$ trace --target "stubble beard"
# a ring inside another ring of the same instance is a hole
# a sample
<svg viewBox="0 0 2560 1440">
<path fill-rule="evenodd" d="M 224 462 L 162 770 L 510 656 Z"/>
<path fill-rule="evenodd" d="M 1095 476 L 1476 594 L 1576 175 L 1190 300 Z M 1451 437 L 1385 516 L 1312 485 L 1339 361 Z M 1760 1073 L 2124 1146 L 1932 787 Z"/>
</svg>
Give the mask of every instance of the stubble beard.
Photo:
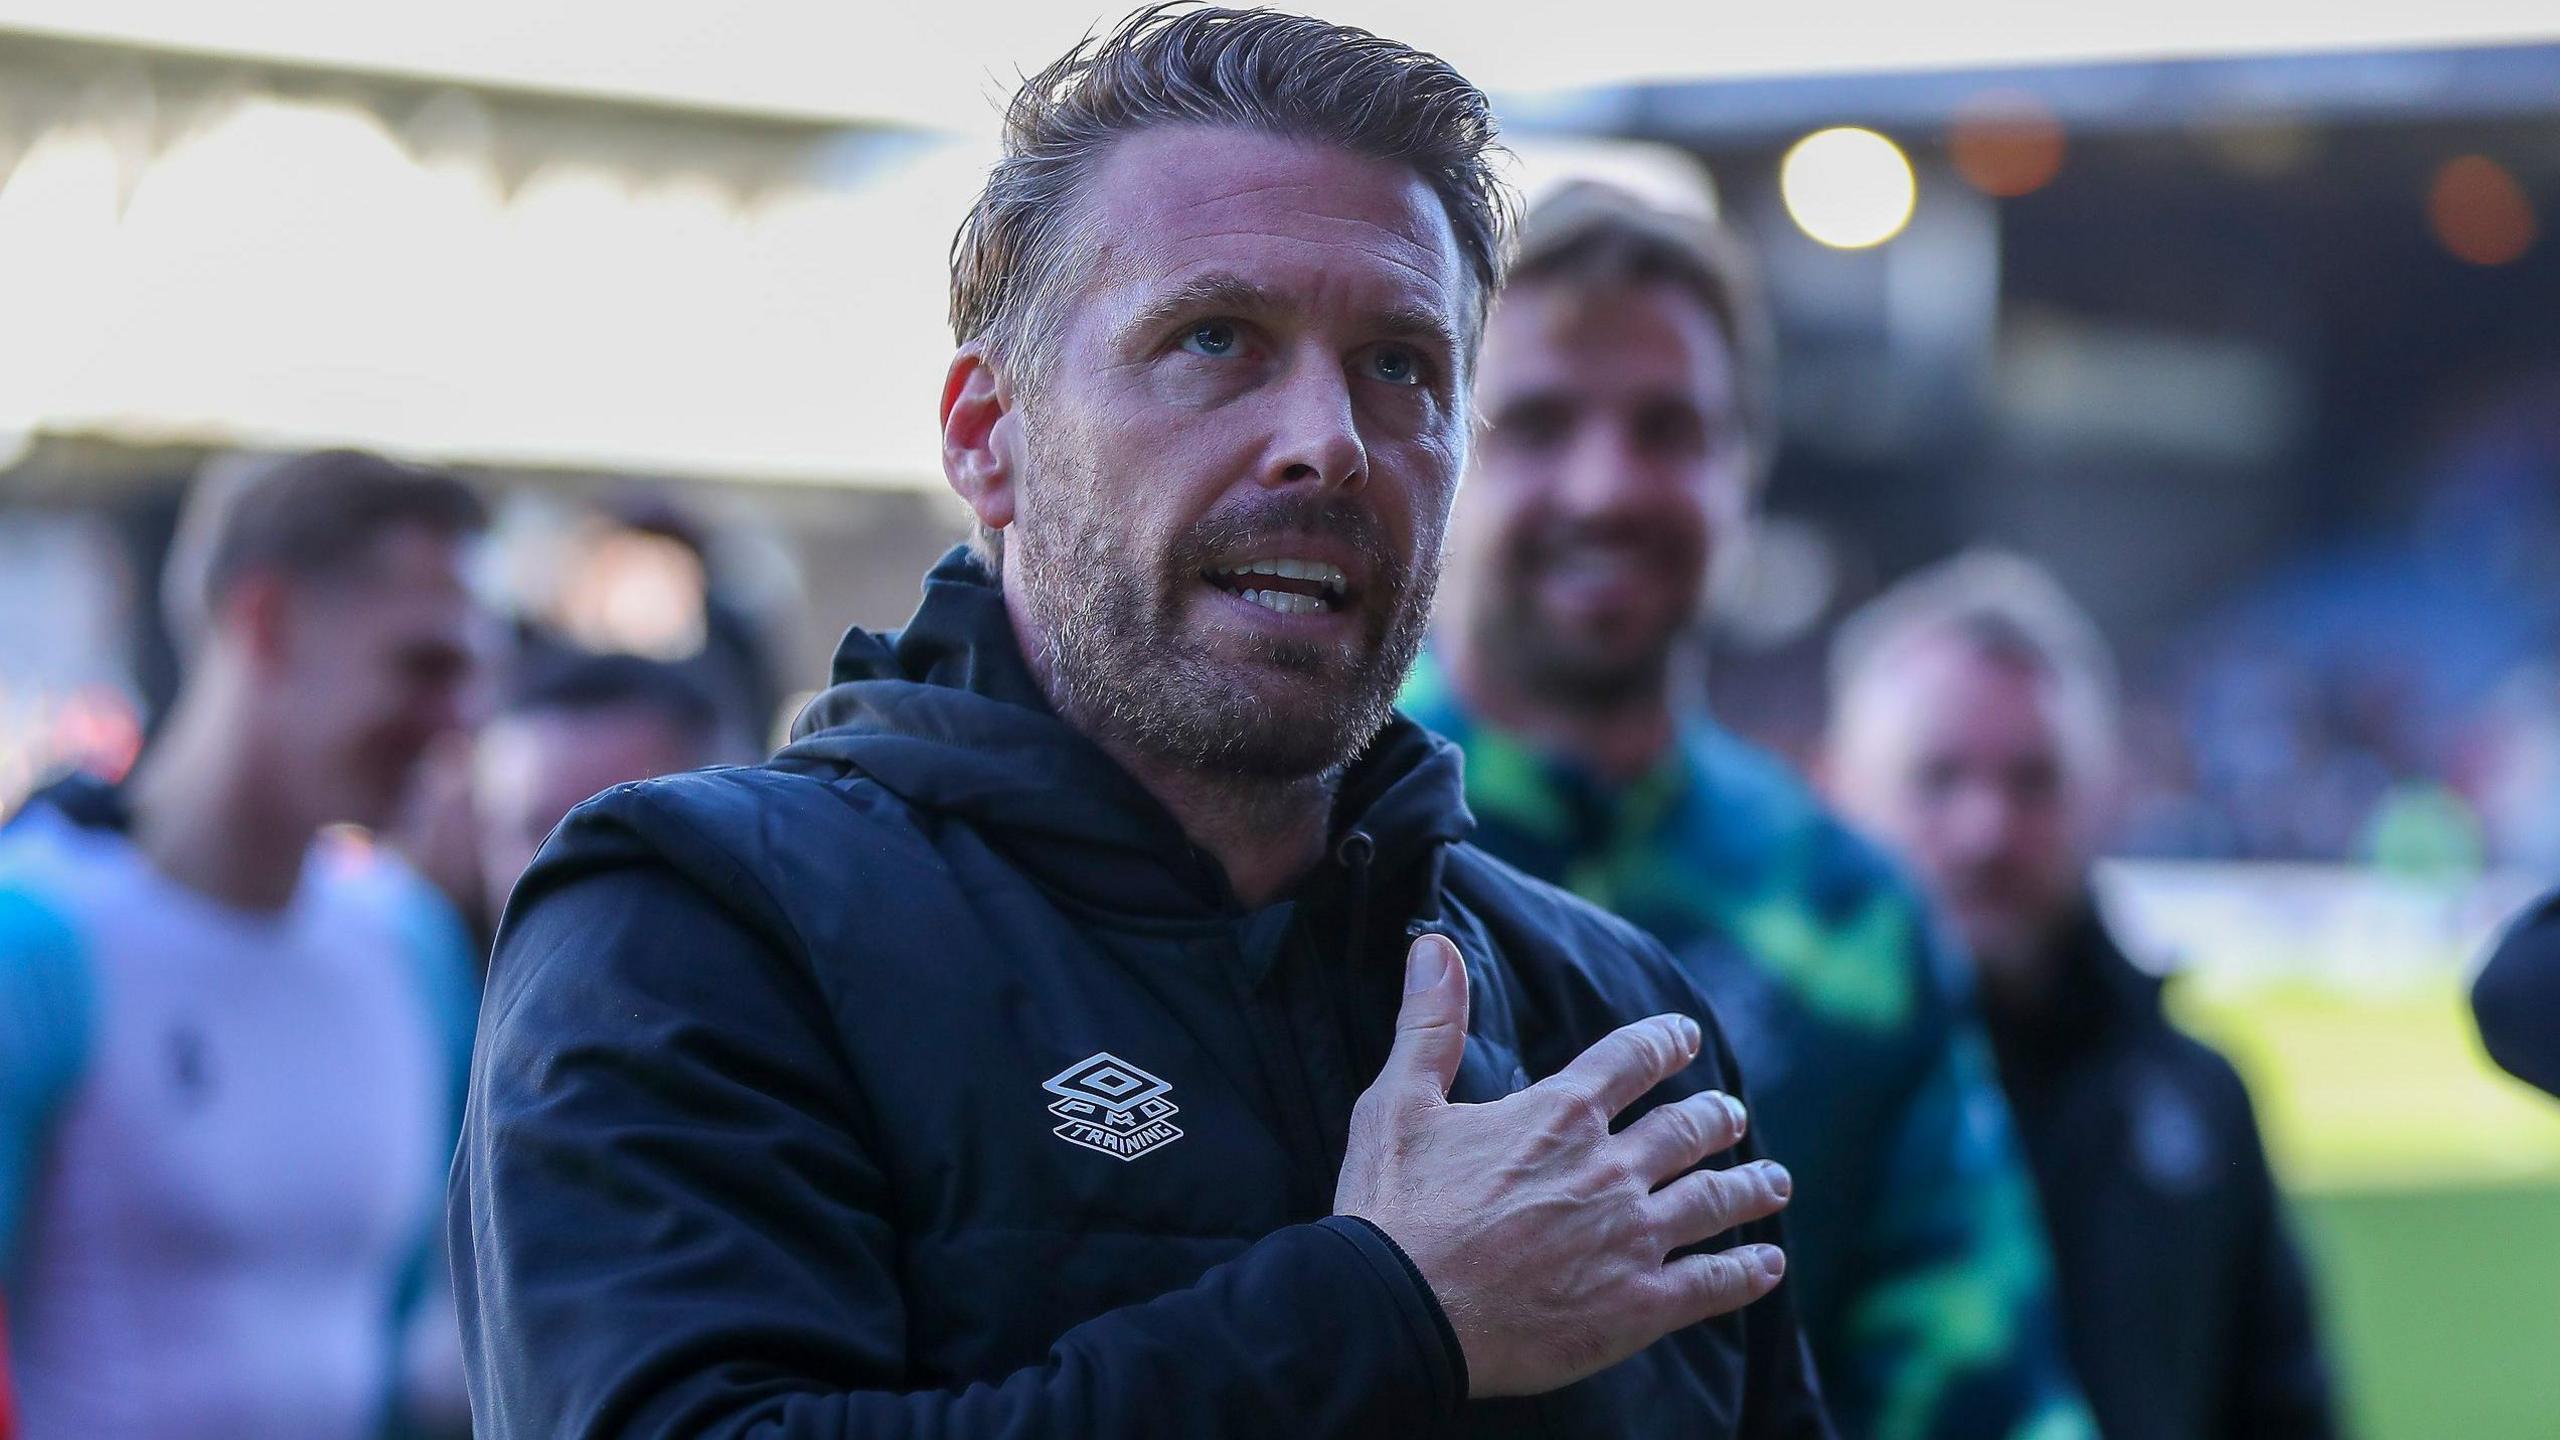
<svg viewBox="0 0 2560 1440">
<path fill-rule="evenodd" d="M 1477 610 L 1470 625 L 1472 648 L 1504 676 L 1513 692 L 1542 706 L 1577 714 L 1605 715 L 1660 704 L 1668 691 L 1673 655 L 1683 637 L 1676 630 L 1645 646 L 1640 653 L 1623 660 L 1603 656 L 1559 633 L 1544 620 L 1526 583 L 1505 584 L 1498 603 Z"/>
<path fill-rule="evenodd" d="M 1037 652 L 1063 718 L 1110 749 L 1123 747 L 1181 772 L 1281 786 L 1335 772 L 1355 758 L 1391 719 L 1395 697 L 1422 646 L 1437 578 L 1436 563 L 1403 570 L 1381 552 L 1374 523 L 1346 502 L 1297 499 L 1226 512 L 1177 536 L 1163 557 L 1133 554 L 1128 533 L 1100 503 L 1094 477 L 1062 467 L 1035 442 L 1025 511 L 1044 517 L 1038 533 L 1026 536 L 1018 524 L 1006 557 L 1009 584 L 1019 585 L 1034 634 L 1022 638 Z M 1330 647 L 1260 636 L 1230 643 L 1252 670 L 1297 677 L 1295 703 L 1271 699 L 1264 684 L 1239 683 L 1238 662 L 1211 659 L 1181 621 L 1201 569 L 1255 536 L 1285 527 L 1345 536 L 1368 549 L 1374 565 L 1365 642 L 1348 664 Z"/>
</svg>

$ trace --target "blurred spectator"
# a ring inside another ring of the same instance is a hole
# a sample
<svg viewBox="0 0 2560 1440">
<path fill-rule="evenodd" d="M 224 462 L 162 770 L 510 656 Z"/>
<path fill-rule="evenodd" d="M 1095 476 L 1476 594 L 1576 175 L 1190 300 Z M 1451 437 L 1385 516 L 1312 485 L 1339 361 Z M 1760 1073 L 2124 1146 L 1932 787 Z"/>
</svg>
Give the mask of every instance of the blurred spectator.
<svg viewBox="0 0 2560 1440">
<path fill-rule="evenodd" d="M 2224 1059 L 2173 1029 L 2162 1014 L 2158 982 L 2134 968 L 2108 935 L 2087 885 L 2120 761 L 2114 665 L 2095 627 L 2043 572 L 2013 557 L 1976 553 L 1909 579 L 1849 622 L 1836 640 L 1828 777 L 1844 809 L 1916 863 L 1960 928 L 1975 958 L 2003 1082 L 2022 1125 L 2056 1243 L 2072 1356 L 2109 1440 L 2266 1440 L 2332 1434 L 2327 1381 L 2301 1264 L 2290 1241 L 2245 1090 Z"/>
<path fill-rule="evenodd" d="M 627 654 L 552 659 L 523 680 L 479 738 L 473 776 L 473 804 L 480 826 L 479 854 L 488 915 L 501 915 L 509 893 L 549 833 L 573 806 L 617 784 L 698 768 L 739 755 L 722 751 L 723 724 L 718 705 L 695 671 L 680 665 Z"/>
<path fill-rule="evenodd" d="M 2505 934 L 2474 983 L 2472 1001 L 2483 1045 L 2498 1064 L 2523 1081 L 2560 1097 L 2560 893 L 2543 898 Z"/>
<path fill-rule="evenodd" d="M 613 785 L 742 757 L 722 742 L 734 738 L 696 667 L 627 655 L 592 656 L 550 646 L 509 666 L 508 695 L 476 737 L 456 732 L 429 748 L 398 826 L 397 844 L 462 916 L 470 930 L 473 955 L 486 962 L 512 886 L 552 828 L 577 803 Z M 467 1435 L 471 1428 L 458 1328 L 448 1288 L 429 1289 L 403 1356 L 410 1427 L 417 1437 Z M 429 1264 L 436 1277 L 449 1273 L 441 1242 Z"/>
<path fill-rule="evenodd" d="M 475 612 L 463 582 L 464 547 L 486 521 L 480 501 L 453 477 L 341 450 L 198 486 L 170 561 L 164 596 L 192 661 L 172 711 L 127 785 L 72 778 L 37 794 L 0 835 L 0 1274 L 6 1274 L 20 1422 L 34 1440 L 245 1436 L 323 1439 L 379 1434 L 408 1342 L 393 1326 L 442 1280 L 427 1264 L 469 1043 L 469 952 L 459 926 L 405 865 L 330 826 L 387 823 L 428 744 L 457 727 L 474 658 Z"/>
<path fill-rule="evenodd" d="M 602 502 L 563 503 L 518 491 L 498 516 L 483 577 L 492 603 L 513 616 L 508 642 L 491 673 L 501 698 L 553 687 L 568 673 L 588 675 L 599 657 L 626 681 L 657 698 L 628 697 L 664 715 L 709 706 L 710 729 L 675 746 L 692 757 L 674 769 L 759 759 L 769 750 L 781 702 L 767 644 L 766 621 L 748 591 L 721 582 L 708 527 L 677 501 L 653 490 L 633 489 Z M 488 955 L 512 880 L 563 810 L 509 785 L 486 802 L 508 812 L 496 817 L 480 814 L 477 737 L 457 734 L 427 754 L 409 801 L 388 839 L 445 893 Z M 621 769 L 633 756 L 592 755 L 545 740 L 541 747 L 598 780 L 594 789 L 663 771 Z M 538 829 L 496 841 L 503 859 L 483 856 L 484 840 L 538 821 Z"/>
<path fill-rule="evenodd" d="M 675 501 L 653 492 L 634 490 L 595 510 L 562 539 L 519 624 L 517 669 L 540 673 L 590 654 L 630 653 L 684 667 L 718 708 L 724 753 L 741 750 L 758 759 L 769 749 L 780 720 L 781 688 L 760 622 L 722 574 L 704 523 Z"/>
<path fill-rule="evenodd" d="M 485 957 L 490 951 L 499 915 L 487 896 L 481 854 L 480 824 L 472 792 L 477 744 L 472 731 L 454 731 L 431 744 L 421 756 L 407 797 L 389 828 L 377 837 L 412 867 L 444 898 L 471 937 L 473 954 Z"/>
<path fill-rule="evenodd" d="M 2028 1179 L 1971 1015 L 1921 904 L 1866 843 L 1841 828 L 1779 759 L 1744 744 L 1683 698 L 1680 665 L 1715 564 L 1742 544 L 1768 457 L 1770 365 L 1752 291 L 1722 232 L 1601 186 L 1562 189 L 1527 217 L 1512 278 L 1485 335 L 1476 396 L 1489 429 L 1454 518 L 1438 651 L 1418 668 L 1404 702 L 1414 717 L 1462 745 L 1477 841 L 1496 854 L 1629 919 L 1662 941 L 1717 1008 L 1749 1080 L 1753 1133 L 1795 1175 L 1790 1276 L 1842 1433 L 1855 1437 L 2071 1437 L 2089 1433 L 2055 1333 L 2056 1296 Z"/>
</svg>

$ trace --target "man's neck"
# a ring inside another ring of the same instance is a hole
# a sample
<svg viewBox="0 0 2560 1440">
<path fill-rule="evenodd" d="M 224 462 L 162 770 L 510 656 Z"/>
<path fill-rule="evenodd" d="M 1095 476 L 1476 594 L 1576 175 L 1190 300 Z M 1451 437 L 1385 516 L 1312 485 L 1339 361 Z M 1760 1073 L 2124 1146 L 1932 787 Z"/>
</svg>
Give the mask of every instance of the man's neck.
<svg viewBox="0 0 2560 1440">
<path fill-rule="evenodd" d="M 209 706 L 183 698 L 166 731 L 126 786 L 135 844 L 155 870 L 176 883 L 237 909 L 272 912 L 290 905 L 316 827 L 284 814 L 267 788 L 257 782 L 247 752 L 247 725 L 229 724 Z"/>
<path fill-rule="evenodd" d="M 1089 737 L 1171 813 L 1190 840 L 1218 860 L 1238 901 L 1248 909 L 1265 906 L 1290 892 L 1322 858 L 1338 775 L 1327 773 L 1281 782 L 1206 772 L 1169 763 L 1077 718 L 1065 689 L 1037 644 L 1021 643 L 1019 653 L 1055 713 Z M 1017 638 L 1035 633 L 1036 623 L 1024 613 L 1019 593 L 1006 591 L 1005 604 Z"/>
<path fill-rule="evenodd" d="M 1977 980 L 1976 989 L 1982 1013 L 1995 1029 L 2021 1036 L 2040 1031 L 2054 1019 L 2061 1006 L 2063 986 L 2073 983 L 2077 968 L 2073 947 L 2080 942 L 2075 918 L 2067 916 L 2050 923 L 2031 945 L 1994 949 L 1978 941 L 1971 944 Z"/>
<path fill-rule="evenodd" d="M 1627 784 L 1649 773 L 1673 747 L 1678 724 L 1670 703 L 1667 676 L 1621 695 L 1586 702 L 1539 694 L 1462 644 L 1450 656 L 1451 680 L 1469 714 L 1554 753 L 1571 758 L 1607 784 Z"/>
<path fill-rule="evenodd" d="M 1294 889 L 1323 856 L 1337 776 L 1325 774 L 1288 782 L 1256 782 L 1174 768 L 1103 741 L 1104 749 L 1174 816 L 1188 837 L 1220 862 L 1233 892 L 1245 909 L 1256 909 L 1280 899 Z"/>
<path fill-rule="evenodd" d="M 2022 1031 L 2037 1027 L 2045 1017 L 2052 991 L 2049 978 L 2031 964 L 1995 963 L 1988 956 L 1976 956 L 1977 993 L 1984 1016 L 1996 1026 Z"/>
</svg>

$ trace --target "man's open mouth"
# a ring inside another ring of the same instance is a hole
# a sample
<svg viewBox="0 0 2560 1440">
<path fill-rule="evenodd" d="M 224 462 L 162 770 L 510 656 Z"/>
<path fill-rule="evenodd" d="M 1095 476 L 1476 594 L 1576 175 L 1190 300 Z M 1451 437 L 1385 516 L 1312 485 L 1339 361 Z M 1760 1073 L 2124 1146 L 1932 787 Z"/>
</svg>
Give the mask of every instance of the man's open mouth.
<svg viewBox="0 0 2560 1440">
<path fill-rule="evenodd" d="M 1257 559 L 1203 571 L 1205 582 L 1283 615 L 1315 614 L 1340 610 L 1348 601 L 1347 579 L 1339 567 L 1320 561 L 1291 558 Z"/>
</svg>

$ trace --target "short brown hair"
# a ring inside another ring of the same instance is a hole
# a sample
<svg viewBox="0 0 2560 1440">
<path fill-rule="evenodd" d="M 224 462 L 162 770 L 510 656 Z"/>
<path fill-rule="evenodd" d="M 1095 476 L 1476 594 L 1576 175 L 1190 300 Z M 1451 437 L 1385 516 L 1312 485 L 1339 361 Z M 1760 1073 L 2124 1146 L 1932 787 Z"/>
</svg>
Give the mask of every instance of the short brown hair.
<svg viewBox="0 0 2560 1440">
<path fill-rule="evenodd" d="M 264 571 L 304 582 L 340 579 L 360 570 L 374 545 L 396 527 L 419 526 L 450 538 L 485 530 L 490 518 L 485 504 L 467 484 L 447 472 L 402 463 L 351 448 L 302 454 L 248 470 L 203 474 L 190 492 L 163 577 L 163 603 L 172 632 L 184 643 L 197 637 L 228 591 L 246 575 Z"/>
<path fill-rule="evenodd" d="M 2045 677 L 2079 707 L 2101 749 L 2111 755 L 2119 723 L 2120 685 L 2114 655 L 2097 623 L 2048 570 L 2023 556 L 1994 549 L 1975 549 L 1931 565 L 1899 581 L 1841 623 L 1831 646 L 1829 678 L 1833 729 L 1877 666 L 1922 639 L 1951 638 L 2001 663 Z"/>
<path fill-rule="evenodd" d="M 1775 443 L 1774 342 L 1755 269 L 1737 237 L 1715 220 L 1660 208 L 1614 185 L 1582 179 L 1563 185 L 1533 206 L 1523 221 L 1508 280 L 1514 287 L 1544 282 L 1602 290 L 1664 283 L 1693 294 L 1719 326 L 1732 353 L 1737 387 L 1756 468 L 1764 473 Z"/>
<path fill-rule="evenodd" d="M 951 322 L 959 344 L 984 338 L 998 357 L 1034 372 L 1056 315 L 1054 292 L 1073 249 L 1074 193 L 1092 167 L 1119 139 L 1170 123 L 1218 125 L 1331 144 L 1366 157 L 1410 164 L 1434 188 L 1478 286 L 1475 331 L 1499 283 L 1509 201 L 1491 166 L 1497 127 L 1486 97 L 1445 61 L 1357 28 L 1274 11 L 1200 8 L 1169 0 L 1136 13 L 1103 40 L 1088 38 L 1023 84 L 1006 111 L 1002 156 L 956 235 L 951 256 Z"/>
</svg>

